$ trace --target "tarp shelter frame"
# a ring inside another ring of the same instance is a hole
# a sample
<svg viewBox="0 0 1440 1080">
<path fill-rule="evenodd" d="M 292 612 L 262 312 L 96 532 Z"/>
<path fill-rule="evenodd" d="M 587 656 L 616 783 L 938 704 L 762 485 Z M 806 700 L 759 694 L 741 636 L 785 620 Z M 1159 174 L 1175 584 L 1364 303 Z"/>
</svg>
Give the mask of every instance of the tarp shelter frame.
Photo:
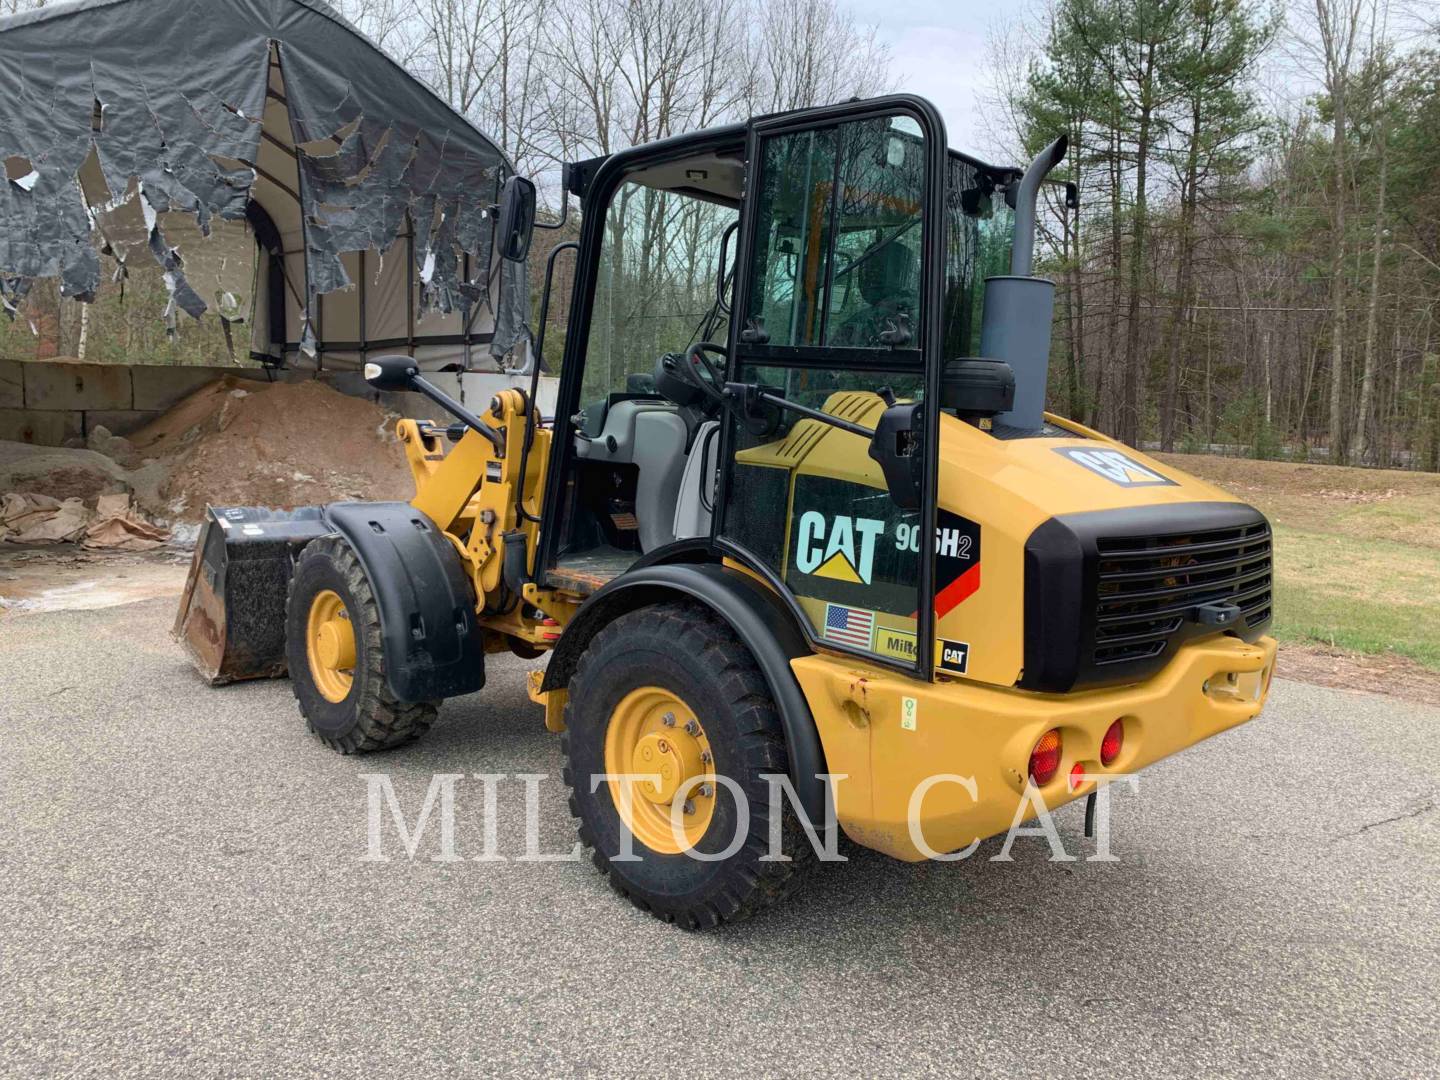
<svg viewBox="0 0 1440 1080">
<path fill-rule="evenodd" d="M 62 295 L 88 301 L 98 294 L 107 257 L 122 276 L 130 259 L 152 257 L 164 271 L 172 316 L 225 310 L 233 296 L 216 289 L 208 246 L 217 221 L 245 222 L 260 246 L 254 282 L 250 356 L 268 363 L 351 369 L 378 352 L 408 352 L 426 368 L 494 369 L 485 357 L 524 356 L 529 282 L 524 266 L 492 258 L 493 206 L 513 167 L 495 144 L 321 0 L 75 0 L 0 20 L 0 308 L 13 315 L 37 278 L 59 278 Z"/>
</svg>

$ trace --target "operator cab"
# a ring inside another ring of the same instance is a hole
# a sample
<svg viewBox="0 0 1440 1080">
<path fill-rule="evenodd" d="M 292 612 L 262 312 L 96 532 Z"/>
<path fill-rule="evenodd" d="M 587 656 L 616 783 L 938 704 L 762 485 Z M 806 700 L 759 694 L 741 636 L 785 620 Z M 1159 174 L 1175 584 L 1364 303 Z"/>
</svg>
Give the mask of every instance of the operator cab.
<svg viewBox="0 0 1440 1080">
<path fill-rule="evenodd" d="M 773 116 L 650 145 L 569 167 L 569 190 L 583 201 L 583 225 L 536 571 L 539 583 L 585 597 L 641 562 L 731 559 L 768 583 L 787 603 L 812 641 L 907 670 L 930 669 L 935 615 L 923 598 L 966 573 L 979 549 L 975 523 L 939 510 L 934 480 L 940 410 L 989 431 L 1013 402 L 1014 376 L 1006 364 L 983 359 L 979 342 L 984 279 L 1005 272 L 1015 225 L 1009 197 L 1020 171 L 993 167 L 946 148 L 942 123 L 926 102 L 899 96 Z M 955 555 L 929 552 L 922 536 L 953 536 Z"/>
<path fill-rule="evenodd" d="M 603 206 L 604 226 L 578 409 L 570 417 L 571 458 L 563 486 L 559 553 L 550 577 L 557 584 L 585 595 L 627 569 L 642 556 L 679 540 L 709 535 L 718 460 L 718 389 L 723 383 L 723 359 L 708 364 L 687 354 L 700 342 L 727 344 L 735 245 L 743 183 L 743 139 L 734 139 L 627 171 Z"/>
</svg>

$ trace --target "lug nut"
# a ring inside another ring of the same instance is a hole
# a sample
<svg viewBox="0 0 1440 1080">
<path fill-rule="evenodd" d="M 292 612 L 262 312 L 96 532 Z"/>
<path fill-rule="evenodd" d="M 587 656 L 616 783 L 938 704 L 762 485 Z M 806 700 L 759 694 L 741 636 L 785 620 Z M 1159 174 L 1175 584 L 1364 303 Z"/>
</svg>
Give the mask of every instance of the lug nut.
<svg viewBox="0 0 1440 1080">
<path fill-rule="evenodd" d="M 662 718 L 662 723 L 668 727 L 673 727 L 676 723 L 676 719 L 673 713 L 667 711 Z"/>
<path fill-rule="evenodd" d="M 683 805 L 683 812 L 687 815 L 693 815 L 695 812 L 695 805 L 693 800 L 686 800 Z"/>
<path fill-rule="evenodd" d="M 685 732 L 692 736 L 698 736 L 700 729 L 698 723 L 693 718 L 692 720 L 687 721 L 684 727 Z"/>
<path fill-rule="evenodd" d="M 713 786 L 707 782 L 699 786 L 698 793 L 703 797 L 711 797 L 714 792 Z"/>
<path fill-rule="evenodd" d="M 707 764 L 711 764 L 713 761 L 713 756 L 711 752 L 707 750 L 702 751 L 701 758 L 702 763 Z"/>
</svg>

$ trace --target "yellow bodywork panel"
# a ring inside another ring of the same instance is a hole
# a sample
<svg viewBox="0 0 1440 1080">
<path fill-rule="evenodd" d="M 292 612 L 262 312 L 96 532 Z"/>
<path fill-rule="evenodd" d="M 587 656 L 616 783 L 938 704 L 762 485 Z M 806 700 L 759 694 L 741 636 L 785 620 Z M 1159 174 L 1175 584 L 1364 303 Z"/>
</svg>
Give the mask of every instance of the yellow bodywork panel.
<svg viewBox="0 0 1440 1080">
<path fill-rule="evenodd" d="M 1074 432 L 1074 437 L 1002 439 L 947 414 L 941 414 L 938 505 L 942 527 L 936 543 L 943 543 L 947 524 L 963 526 L 973 563 L 952 559 L 950 575 L 936 573 L 936 663 L 945 640 L 967 643 L 968 661 L 964 678 L 1007 688 L 1021 679 L 1024 660 L 1023 610 L 1025 545 L 1032 532 L 1051 517 L 1083 512 L 1199 502 L 1236 503 L 1241 501 L 1209 484 L 1059 417 L 1046 416 L 1051 425 Z M 828 597 L 808 595 L 803 577 L 793 573 L 789 554 L 796 550 L 794 531 L 804 510 L 796 484 L 808 477 L 855 484 L 854 505 L 869 501 L 871 509 L 851 511 L 863 518 L 890 510 L 888 502 L 871 497 L 888 491 L 880 465 L 870 457 L 868 439 L 812 419 L 802 419 L 783 438 L 736 454 L 737 465 L 791 471 L 791 502 L 786 509 L 780 578 L 790 583 L 813 626 L 824 627 Z M 871 652 L 890 660 L 915 661 L 916 611 L 896 611 L 866 598 L 865 568 L 836 558 L 807 573 L 854 586 L 842 605 L 875 612 Z M 1065 455 L 1071 451 L 1087 456 L 1116 450 L 1158 479 L 1153 483 L 1127 487 Z M 874 428 L 886 406 L 878 395 L 860 390 L 832 393 L 823 411 L 864 426 Z M 886 531 L 876 543 L 893 543 L 893 532 Z"/>
<path fill-rule="evenodd" d="M 791 661 L 820 733 L 829 774 L 846 776 L 832 784 L 839 822 L 852 840 L 910 862 L 927 857 L 909 827 L 912 798 L 928 778 L 940 774 L 974 780 L 976 795 L 952 780 L 934 783 L 918 802 L 915 817 L 926 847 L 939 852 L 956 851 L 1011 827 L 1025 791 L 1030 752 L 1043 733 L 1055 727 L 1061 732 L 1062 762 L 1054 778 L 1039 792 L 1050 809 L 1092 792 L 1094 782 L 1070 790 L 1068 776 L 1076 762 L 1095 775 L 1131 773 L 1213 735 L 1256 717 L 1264 704 L 1274 666 L 1276 642 L 1267 636 L 1252 646 L 1229 636 L 1185 645 L 1162 672 L 1147 682 L 1127 687 L 1051 696 L 989 687 L 960 679 L 926 683 L 844 658 L 816 654 Z M 1099 746 L 1107 727 L 1123 719 L 1125 735 L 1120 756 L 1107 769 L 1099 765 Z"/>
<path fill-rule="evenodd" d="M 1051 517 L 1083 512 L 1203 502 L 1236 503 L 1242 501 L 1214 486 L 1105 438 L 1096 437 L 998 439 L 947 415 L 941 423 L 939 506 L 979 523 L 983 536 L 983 563 L 975 592 L 937 620 L 936 637 L 970 643 L 969 678 L 1002 686 L 1014 685 L 1022 673 L 1024 640 L 1020 628 L 1023 606 L 1025 544 L 1033 531 Z M 1097 449 L 1122 449 L 1125 455 L 1170 483 L 1126 488 L 1062 455 L 1061 450 L 1092 452 Z M 1061 427 L 1059 418 L 1046 417 Z"/>
<path fill-rule="evenodd" d="M 1183 645 L 1163 670 L 1140 684 L 1051 696 L 1014 689 L 1023 673 L 1025 545 L 1033 531 L 1051 517 L 1079 512 L 1239 500 L 1201 481 L 1057 417 L 1046 419 L 1071 435 L 1005 440 L 949 416 L 940 417 L 940 521 L 935 550 L 944 551 L 946 526 L 962 520 L 974 545 L 974 565 L 947 581 L 937 558 L 937 649 L 947 640 L 967 642 L 969 669 L 924 683 L 876 663 L 823 650 L 791 662 L 819 730 L 833 787 L 840 824 L 855 841 L 908 861 L 959 848 L 1009 829 L 1023 800 L 1031 750 L 1045 731 L 1060 729 L 1063 761 L 1041 794 L 1051 808 L 1089 793 L 1093 782 L 1070 789 L 1069 772 L 1078 763 L 1092 774 L 1132 772 L 1260 713 L 1276 657 L 1273 638 L 1249 644 L 1224 634 Z M 519 536 L 534 553 L 537 524 L 515 511 L 518 493 L 528 514 L 538 518 L 552 433 L 537 429 L 524 476 L 519 473 L 525 428 L 524 395 L 504 390 L 483 418 L 506 436 L 503 454 L 471 431 L 446 453 L 411 420 L 398 425 L 419 490 L 413 504 L 442 527 L 470 566 L 489 648 L 510 648 L 530 656 L 554 645 L 575 610 L 575 600 L 528 583 L 518 599 L 502 583 L 505 535 Z M 878 542 L 891 542 L 901 520 L 865 438 L 804 418 L 781 439 L 737 453 L 738 467 L 782 472 L 789 493 L 782 514 L 785 541 L 777 571 L 783 581 L 825 578 L 827 588 L 862 589 L 869 584 L 851 558 L 831 560 L 797 578 L 788 564 L 797 552 L 793 530 L 811 507 L 797 504 L 797 480 L 842 485 L 839 514 L 873 515 L 855 526 Z M 914 662 L 916 612 L 877 611 L 871 651 L 879 658 Z M 826 402 L 826 411 L 863 426 L 874 427 L 885 405 L 873 392 L 840 392 Z M 563 731 L 567 690 L 544 692 L 539 671 L 530 677 L 531 698 L 544 706 L 547 729 Z M 1102 734 L 1119 719 L 1125 730 L 1122 754 L 1107 770 L 1098 762 Z M 813 626 L 823 626 L 828 601 L 794 590 Z M 1106 477 L 1110 469 L 1138 468 L 1141 483 L 1129 486 Z M 955 778 L 932 783 L 911 811 L 917 790 L 936 773 Z M 911 524 L 911 551 L 930 556 Z M 974 780 L 975 796 L 959 780 Z"/>
</svg>

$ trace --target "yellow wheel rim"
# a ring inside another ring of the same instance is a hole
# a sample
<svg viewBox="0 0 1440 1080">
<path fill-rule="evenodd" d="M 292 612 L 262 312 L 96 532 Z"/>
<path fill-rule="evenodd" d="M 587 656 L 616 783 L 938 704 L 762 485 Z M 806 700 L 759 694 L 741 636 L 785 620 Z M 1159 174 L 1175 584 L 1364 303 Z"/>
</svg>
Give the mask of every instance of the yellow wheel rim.
<svg viewBox="0 0 1440 1080">
<path fill-rule="evenodd" d="M 342 598 L 333 590 L 322 590 L 312 600 L 307 622 L 307 653 L 312 680 L 323 697 L 334 703 L 343 702 L 349 695 L 353 685 L 353 672 L 356 662 L 356 647 L 354 631 Z"/>
<path fill-rule="evenodd" d="M 694 712 L 678 696 L 663 688 L 647 686 L 628 693 L 613 710 L 605 734 L 605 764 L 612 800 L 622 820 L 640 843 L 659 854 L 679 854 L 694 847 L 706 833 L 714 815 L 717 785 L 710 743 Z M 622 774 L 641 777 L 627 780 L 612 778 Z"/>
</svg>

